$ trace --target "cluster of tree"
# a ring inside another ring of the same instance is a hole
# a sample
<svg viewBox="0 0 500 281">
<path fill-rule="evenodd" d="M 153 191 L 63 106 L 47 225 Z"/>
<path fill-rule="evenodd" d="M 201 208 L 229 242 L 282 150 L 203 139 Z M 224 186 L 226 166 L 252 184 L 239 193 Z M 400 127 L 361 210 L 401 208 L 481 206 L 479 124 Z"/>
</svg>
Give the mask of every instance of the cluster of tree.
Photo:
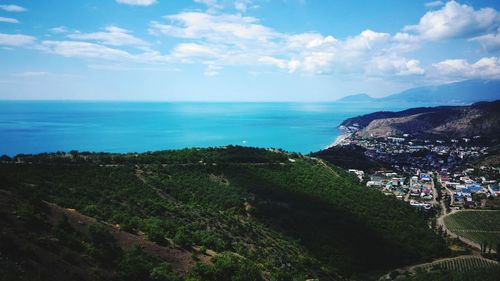
<svg viewBox="0 0 500 281">
<path fill-rule="evenodd" d="M 69 208 L 74 208 L 85 214 L 107 222 L 120 225 L 120 229 L 131 232 L 144 232 L 150 240 L 166 246 L 180 246 L 190 250 L 193 245 L 219 252 L 233 252 L 240 256 L 238 263 L 249 260 L 258 264 L 260 270 L 267 272 L 277 280 L 303 279 L 321 276 L 333 276 L 337 273 L 354 277 L 397 266 L 430 259 L 447 254 L 445 242 L 428 228 L 422 215 L 403 203 L 361 186 L 348 174 L 339 168 L 323 164 L 317 160 L 297 155 L 255 148 L 229 147 L 217 149 L 191 149 L 138 154 L 81 154 L 74 151 L 72 157 L 47 155 L 23 156 L 21 162 L 0 163 L 0 188 L 10 190 L 22 196 L 30 195 Z M 218 276 L 215 269 L 200 265 L 199 273 Z M 94 249 L 95 259 L 108 254 L 113 248 L 104 248 L 102 253 Z M 245 265 L 248 270 L 253 267 Z"/>
<path fill-rule="evenodd" d="M 1 156 L 0 161 L 10 161 L 41 164 L 72 163 L 115 164 L 161 164 L 165 163 L 172 164 L 194 164 L 206 162 L 213 163 L 248 163 L 271 162 L 277 163 L 287 161 L 288 158 L 282 149 L 272 149 L 268 150 L 251 147 L 244 147 L 231 145 L 221 148 L 187 148 L 179 150 L 172 150 L 138 153 L 132 153 L 122 154 L 101 152 L 97 153 L 72 151 L 66 152 L 45 153 L 37 154 L 19 154 L 12 158 L 5 155 Z M 300 155 L 295 153 L 289 154 L 296 157 Z M 276 153 L 277 150 L 284 153 Z"/>
<path fill-rule="evenodd" d="M 377 161 L 370 158 L 363 153 L 367 150 L 357 145 L 350 145 L 346 146 L 336 146 L 325 149 L 311 154 L 311 156 L 320 158 L 336 166 L 346 169 L 358 169 L 366 171 L 372 171 L 388 166 L 383 163 Z"/>
</svg>

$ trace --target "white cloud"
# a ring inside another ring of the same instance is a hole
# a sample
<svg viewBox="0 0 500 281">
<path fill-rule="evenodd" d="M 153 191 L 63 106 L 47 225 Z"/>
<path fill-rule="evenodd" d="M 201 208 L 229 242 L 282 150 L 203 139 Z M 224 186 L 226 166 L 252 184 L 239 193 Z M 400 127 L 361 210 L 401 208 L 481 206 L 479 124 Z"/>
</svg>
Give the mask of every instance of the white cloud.
<svg viewBox="0 0 500 281">
<path fill-rule="evenodd" d="M 331 35 L 325 35 L 315 32 L 308 32 L 296 34 L 287 34 L 278 32 L 260 23 L 257 18 L 235 14 L 192 12 L 184 12 L 179 14 L 165 16 L 167 23 L 152 22 L 150 26 L 150 33 L 157 35 L 164 35 L 182 39 L 195 40 L 195 42 L 181 43 L 174 48 L 170 55 L 171 59 L 194 63 L 209 63 L 213 65 L 269 65 L 291 73 L 322 74 L 337 72 L 342 73 L 364 73 L 367 66 L 366 62 L 375 57 L 383 57 L 399 51 L 396 46 L 403 50 L 401 42 L 396 42 L 390 34 L 366 30 L 355 36 L 350 36 L 344 40 L 340 40 Z M 400 75 L 420 75 L 423 71 L 416 60 L 407 60 L 396 65 L 397 71 L 390 73 Z M 409 43 L 411 35 L 407 34 L 405 41 Z M 402 34 L 395 38 L 403 41 Z"/>
<path fill-rule="evenodd" d="M 209 64 L 204 72 L 204 75 L 209 76 L 214 76 L 218 75 L 223 68 L 223 67 L 216 65 Z"/>
<path fill-rule="evenodd" d="M 4 17 L 0 17 L 0 22 L 10 23 L 14 23 L 16 24 L 20 22 L 17 19 Z"/>
<path fill-rule="evenodd" d="M 485 34 L 497 29 L 500 23 L 500 15 L 495 9 L 489 8 L 484 8 L 476 10 L 472 7 L 465 4 L 460 4 L 454 1 L 449 1 L 445 6 L 438 10 L 428 12 L 422 17 L 417 25 L 412 25 L 406 26 L 403 30 L 407 32 L 414 32 L 421 38 L 427 40 L 437 40 L 457 38 L 469 38 Z"/>
<path fill-rule="evenodd" d="M 177 38 L 174 46 L 164 54 L 152 49 L 153 45 L 135 36 L 128 30 L 114 26 L 108 26 L 101 31 L 88 33 L 74 32 L 66 36 L 74 41 L 44 41 L 34 47 L 47 52 L 67 57 L 89 58 L 95 62 L 102 60 L 132 63 L 162 64 L 169 63 L 195 63 L 207 66 L 203 74 L 210 76 L 216 75 L 226 66 L 270 66 L 284 72 L 304 74 L 323 74 L 354 75 L 358 77 L 379 77 L 404 80 L 403 76 L 418 76 L 427 77 L 426 71 L 418 59 L 412 58 L 407 54 L 418 47 L 423 38 L 433 40 L 473 34 L 477 34 L 472 40 L 479 42 L 488 50 L 496 49 L 500 41 L 488 26 L 496 23 L 496 11 L 489 9 L 475 10 L 471 7 L 451 1 L 437 11 L 429 12 L 423 16 L 418 25 L 406 27 L 404 31 L 392 34 L 367 29 L 358 34 L 343 39 L 313 31 L 293 34 L 279 32 L 263 24 L 257 18 L 240 14 L 229 14 L 218 11 L 200 12 L 196 11 L 167 15 L 164 22 L 151 22 L 149 28 L 150 34 Z M 470 77 L 482 73 L 494 73 L 492 66 L 485 60 L 471 64 L 461 61 L 461 65 L 466 65 Z M 450 65 L 460 65 L 450 60 L 433 65 L 433 71 L 449 76 L 458 74 Z M 233 7 L 243 13 L 253 3 L 246 0 L 240 0 L 247 6 Z M 211 8 L 220 5 L 218 1 L 198 0 Z M 69 30 L 63 26 L 51 28 L 53 33 L 65 33 Z M 119 48 L 133 46 L 138 49 Z M 36 42 L 33 36 L 31 43 Z"/>
<path fill-rule="evenodd" d="M 131 53 L 118 48 L 114 48 L 99 44 L 80 41 L 64 41 L 46 40 L 36 47 L 36 49 L 49 53 L 67 57 L 81 58 L 86 59 L 115 61 L 132 63 L 149 64 L 163 64 L 167 62 L 171 62 L 171 57 L 163 55 L 159 52 L 148 49 L 147 48 L 138 53 Z"/>
<path fill-rule="evenodd" d="M 124 4 L 136 6 L 149 6 L 154 4 L 157 3 L 157 0 L 117 0 L 115 1 L 121 4 Z"/>
<path fill-rule="evenodd" d="M 12 75 L 18 77 L 41 78 L 48 78 L 46 77 L 55 78 L 73 77 L 77 77 L 76 75 L 68 74 L 61 74 L 43 71 L 27 71 L 25 72 L 15 73 Z"/>
<path fill-rule="evenodd" d="M 433 65 L 437 72 L 443 76 L 458 79 L 470 79 L 477 78 L 496 79 L 500 79 L 500 57 L 484 57 L 472 64 L 463 59 L 451 59 L 442 61 Z"/>
<path fill-rule="evenodd" d="M 492 52 L 500 50 L 500 31 L 497 31 L 497 32 L 476 37 L 471 39 L 471 41 L 476 41 L 485 49 Z"/>
<path fill-rule="evenodd" d="M 92 40 L 102 44 L 114 46 L 146 46 L 150 44 L 130 34 L 128 30 L 124 29 L 114 26 L 107 26 L 103 32 L 85 33 L 77 33 L 69 34 L 68 37 L 69 38 L 77 40 Z"/>
<path fill-rule="evenodd" d="M 423 5 L 425 5 L 425 7 L 430 8 L 439 7 L 445 4 L 444 3 L 443 1 L 433 1 L 431 2 L 427 2 Z"/>
<path fill-rule="evenodd" d="M 301 34 L 290 35 L 286 37 L 287 47 L 292 48 L 304 48 L 309 49 L 316 48 L 328 45 L 333 45 L 339 41 L 332 36 L 324 36 L 320 34 L 316 33 L 303 33 Z"/>
<path fill-rule="evenodd" d="M 14 76 L 25 77 L 33 77 L 48 76 L 49 74 L 49 72 L 35 71 L 29 71 L 27 72 L 15 73 Z"/>
<path fill-rule="evenodd" d="M 49 30 L 53 33 L 67 33 L 68 31 L 68 29 L 64 26 L 57 26 L 59 27 L 54 27 Z"/>
<path fill-rule="evenodd" d="M 264 64 L 271 65 L 281 69 L 286 69 L 288 68 L 288 64 L 286 60 L 282 59 L 275 58 L 270 56 L 263 56 L 259 58 L 258 61 Z"/>
<path fill-rule="evenodd" d="M 404 32 L 397 32 L 392 38 L 394 41 L 402 43 L 415 43 L 419 41 L 419 39 L 417 36 Z"/>
<path fill-rule="evenodd" d="M 27 9 L 23 7 L 16 5 L 0 5 L 0 9 L 9 12 L 23 12 L 27 11 Z"/>
<path fill-rule="evenodd" d="M 370 30 L 365 30 L 356 36 L 347 38 L 345 43 L 347 49 L 356 50 L 366 49 L 370 49 L 374 48 L 377 44 L 382 43 L 386 41 L 390 38 L 390 34 L 386 33 L 380 33 Z"/>
<path fill-rule="evenodd" d="M 425 74 L 425 70 L 420 66 L 420 61 L 413 59 L 408 59 L 394 55 L 387 56 L 382 56 L 374 57 L 369 63 L 367 70 L 367 74 L 371 76 L 395 75 L 402 76 L 417 75 L 421 75 Z"/>
<path fill-rule="evenodd" d="M 132 55 L 125 51 L 111 48 L 97 44 L 85 42 L 71 41 L 52 41 L 48 40 L 42 42 L 42 46 L 46 49 L 43 49 L 48 52 L 66 57 L 93 58 L 112 60 L 125 59 L 133 59 Z"/>
<path fill-rule="evenodd" d="M 209 12 L 214 12 L 223 8 L 223 5 L 221 4 L 216 0 L 194 0 L 194 2 L 201 4 L 203 4 L 207 6 Z"/>
<path fill-rule="evenodd" d="M 172 52 L 172 57 L 180 59 L 195 58 L 204 58 L 215 57 L 218 53 L 213 49 L 208 46 L 194 43 L 183 43 L 176 46 Z"/>
<path fill-rule="evenodd" d="M 15 46 L 25 46 L 33 44 L 36 40 L 36 38 L 32 36 L 21 34 L 8 34 L 0 33 L 0 45 Z"/>
<path fill-rule="evenodd" d="M 245 1 L 235 1 L 234 6 L 235 9 L 243 13 L 245 13 L 246 12 L 248 7 L 247 6 L 247 2 Z"/>
<path fill-rule="evenodd" d="M 214 15 L 198 12 L 185 12 L 178 14 L 164 17 L 171 22 L 168 24 L 163 24 L 156 22 L 152 23 L 150 29 L 151 33 L 158 33 L 175 37 L 194 39 L 206 39 L 212 41 L 216 41 L 227 40 L 227 42 L 244 39 L 245 40 L 252 40 L 265 41 L 276 34 L 271 29 L 258 23 L 258 19 L 251 17 L 247 17 L 239 15 L 232 15 L 228 14 Z"/>
</svg>

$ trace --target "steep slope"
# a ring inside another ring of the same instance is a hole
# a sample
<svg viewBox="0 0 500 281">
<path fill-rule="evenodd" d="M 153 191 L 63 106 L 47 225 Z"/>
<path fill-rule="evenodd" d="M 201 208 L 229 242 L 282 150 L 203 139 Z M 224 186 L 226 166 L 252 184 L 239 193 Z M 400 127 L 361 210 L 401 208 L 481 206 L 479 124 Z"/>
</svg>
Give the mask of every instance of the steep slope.
<svg viewBox="0 0 500 281">
<path fill-rule="evenodd" d="M 374 98 L 367 95 L 354 95 L 343 98 L 338 102 L 371 102 L 390 103 L 416 104 L 428 106 L 435 105 L 463 105 L 470 104 L 482 101 L 492 101 L 500 99 L 500 80 L 479 80 L 468 80 L 446 84 L 427 86 L 409 89 L 383 98 Z"/>
<path fill-rule="evenodd" d="M 160 246 L 138 235 L 121 231 L 116 227 L 83 215 L 72 209 L 65 209 L 53 204 L 48 204 L 28 194 L 19 194 L 1 189 L 0 204 L 0 241 L 0 280 L 118 280 L 179 280 L 178 275 L 185 275 L 193 266 L 196 262 L 188 251 Z"/>
<path fill-rule="evenodd" d="M 361 130 L 356 134 L 363 137 L 382 137 L 400 135 L 404 134 L 434 136 L 438 137 L 443 136 L 450 138 L 481 136 L 482 139 L 490 143 L 495 143 L 499 142 L 500 130 L 500 101 L 488 102 L 478 103 L 468 106 L 421 108 L 411 109 L 399 112 L 379 112 L 348 119 L 341 124 L 344 126 L 351 126 L 356 122 Z"/>
<path fill-rule="evenodd" d="M 240 274 L 256 277 L 247 280 L 302 280 L 315 277 L 324 280 L 338 280 L 340 275 L 364 280 L 373 274 L 395 267 L 437 257 L 447 253 L 445 245 L 427 226 L 425 221 L 419 213 L 405 204 L 359 185 L 342 170 L 316 159 L 270 150 L 237 147 L 214 149 L 191 149 L 138 154 L 98 154 L 84 153 L 29 155 L 20 156 L 0 164 L 0 188 L 24 198 L 27 194 L 38 200 L 45 200 L 66 208 L 73 208 L 85 215 L 116 226 L 122 231 L 142 235 L 160 246 L 195 253 L 195 258 L 202 259 L 204 252 L 212 253 L 212 261 L 229 259 L 225 255 L 232 253 L 239 259 L 229 268 L 218 268 L 227 263 L 196 264 L 186 273 L 179 274 L 179 279 L 189 275 L 196 280 L 234 280 L 221 278 L 220 272 L 232 272 L 229 276 Z M 183 272 L 176 267 L 179 261 L 169 261 L 173 272 Z"/>
<path fill-rule="evenodd" d="M 358 169 L 366 171 L 373 171 L 385 167 L 385 165 L 375 160 L 370 158 L 364 154 L 366 149 L 356 145 L 345 145 L 341 146 L 334 146 L 317 152 L 311 153 L 311 156 L 320 158 L 332 164 L 345 169 Z"/>
</svg>

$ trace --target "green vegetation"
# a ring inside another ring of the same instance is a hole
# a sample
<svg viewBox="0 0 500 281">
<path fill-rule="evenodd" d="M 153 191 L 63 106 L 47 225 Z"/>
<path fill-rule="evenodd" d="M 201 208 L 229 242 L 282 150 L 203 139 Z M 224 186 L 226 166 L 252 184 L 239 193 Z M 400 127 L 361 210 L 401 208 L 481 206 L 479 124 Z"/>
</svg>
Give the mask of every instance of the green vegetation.
<svg viewBox="0 0 500 281">
<path fill-rule="evenodd" d="M 461 272 L 468 272 L 472 270 L 479 269 L 493 269 L 499 266 L 497 262 L 477 256 L 464 256 L 460 257 L 452 258 L 434 262 L 433 263 L 420 268 L 424 270 L 434 270 L 438 269 L 446 271 Z"/>
<path fill-rule="evenodd" d="M 453 232 L 462 237 L 464 237 L 480 244 L 486 243 L 489 247 L 495 248 L 497 244 L 500 244 L 500 211 L 461 211 L 463 212 L 458 212 L 445 217 L 444 221 L 448 229 Z"/>
<path fill-rule="evenodd" d="M 43 202 L 33 198 L 20 198 L 7 192 L 2 194 L 0 213 L 0 224 L 2 228 L 0 235 L 0 280 L 10 281 L 15 280 L 98 280 L 125 281 L 129 280 L 158 281 L 172 281 L 181 280 L 172 270 L 169 264 L 144 252 L 140 247 L 125 251 L 120 248 L 116 240 L 102 224 L 96 223 L 77 231 L 64 215 L 60 220 L 56 220 L 53 211 Z"/>
<path fill-rule="evenodd" d="M 334 165 L 341 167 L 345 169 L 358 169 L 366 171 L 373 171 L 385 167 L 384 163 L 377 161 L 370 158 L 364 154 L 366 149 L 356 145 L 349 145 L 345 146 L 336 146 L 317 152 L 311 154 L 311 156 L 317 157 L 322 159 Z"/>
<path fill-rule="evenodd" d="M 204 252 L 209 250 L 219 254 L 212 258 L 212 266 L 203 260 L 178 277 L 196 280 L 301 280 L 309 278 L 338 279 L 338 274 L 356 279 L 364 279 L 394 267 L 432 259 L 447 254 L 445 243 L 428 228 L 422 215 L 404 203 L 359 185 L 352 177 L 339 168 L 300 155 L 254 148 L 228 147 L 216 149 L 190 149 L 139 154 L 95 154 L 78 152 L 19 156 L 0 165 L 0 189 L 7 190 L 20 198 L 33 198 L 38 201 L 45 200 L 66 208 L 73 208 L 86 215 L 119 227 L 123 231 L 140 234 L 144 232 L 146 238 L 170 249 L 180 249 L 193 253 L 193 258 L 198 259 L 198 247 Z M 155 261 L 158 257 L 152 256 L 146 267 L 127 265 L 137 259 L 134 251 L 124 251 L 112 246 L 102 231 L 89 229 L 87 241 L 78 251 L 90 255 L 98 268 L 112 268 L 116 274 L 124 270 L 133 270 L 151 278 L 160 274 L 172 274 L 170 268 Z M 67 241 L 71 246 L 77 239 L 70 236 Z M 87 245 L 101 245 L 93 248 Z"/>
<path fill-rule="evenodd" d="M 460 272 L 444 270 L 420 271 L 416 275 L 410 276 L 406 276 L 398 278 L 397 280 L 402 281 L 426 281 L 430 280 L 435 281 L 497 281 L 500 274 L 500 267 L 496 266 L 498 267 L 492 268 L 488 268 L 474 269 L 464 272 Z"/>
</svg>

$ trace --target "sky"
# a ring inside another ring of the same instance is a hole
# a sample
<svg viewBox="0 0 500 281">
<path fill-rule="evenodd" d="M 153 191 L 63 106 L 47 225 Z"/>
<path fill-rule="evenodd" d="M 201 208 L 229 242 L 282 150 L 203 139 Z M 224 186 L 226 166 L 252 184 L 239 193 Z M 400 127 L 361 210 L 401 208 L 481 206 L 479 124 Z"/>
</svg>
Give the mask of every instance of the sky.
<svg viewBox="0 0 500 281">
<path fill-rule="evenodd" d="M 70 0 L 0 0 L 0 100 L 116 100 L 139 101 L 283 101 L 314 102 L 333 101 L 344 96 L 362 93 L 377 97 L 393 94 L 405 89 L 425 85 L 440 84 L 469 79 L 500 79 L 500 0 L 432 1 L 381 0 L 377 1 L 269 0 Z"/>
</svg>

